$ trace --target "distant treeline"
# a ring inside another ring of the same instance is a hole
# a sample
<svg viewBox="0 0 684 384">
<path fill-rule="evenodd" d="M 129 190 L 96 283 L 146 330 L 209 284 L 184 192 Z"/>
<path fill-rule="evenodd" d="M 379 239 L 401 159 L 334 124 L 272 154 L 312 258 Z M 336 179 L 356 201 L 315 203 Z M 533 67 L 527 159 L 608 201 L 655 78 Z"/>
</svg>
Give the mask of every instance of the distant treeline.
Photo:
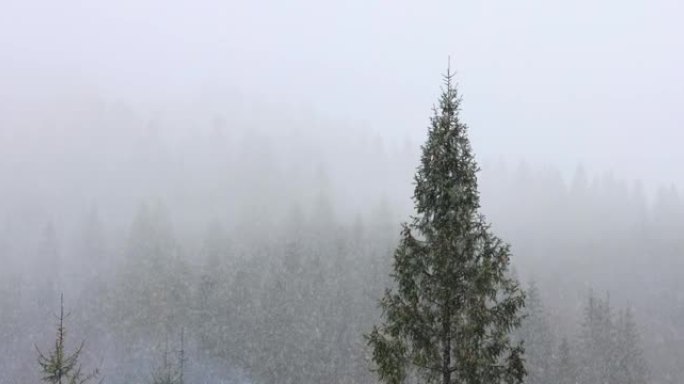
<svg viewBox="0 0 684 384">
<path fill-rule="evenodd" d="M 184 328 L 187 341 L 187 383 L 226 379 L 259 383 L 372 382 L 362 335 L 379 317 L 377 301 L 388 284 L 391 259 L 399 233 L 399 223 L 410 214 L 411 178 L 416 162 L 416 145 L 388 145 L 373 136 L 353 131 L 317 133 L 315 128 L 298 130 L 297 122 L 257 117 L 261 132 L 227 119 L 205 119 L 196 133 L 173 140 L 164 139 L 164 121 L 141 125 L 138 115 L 122 107 L 94 104 L 77 125 L 92 128 L 89 135 L 76 135 L 61 148 L 50 141 L 44 158 L 22 163 L 21 142 L 0 166 L 4 192 L 0 208 L 0 381 L 9 383 L 39 380 L 34 344 L 43 346 L 53 342 L 52 317 L 60 292 L 66 292 L 73 340 L 87 339 L 88 349 L 81 357 L 86 366 L 98 366 L 107 383 L 128 383 L 149 380 L 167 341 Z M 684 374 L 684 274 L 682 270 L 684 203 L 675 188 L 663 188 L 648 198 L 643 186 L 608 175 L 595 177 L 580 168 L 570 179 L 551 169 L 485 162 L 480 177 L 483 211 L 504 240 L 512 244 L 513 262 L 522 281 L 535 281 L 549 337 L 526 337 L 530 364 L 549 374 L 567 366 L 584 368 L 595 353 L 621 358 L 602 348 L 625 350 L 620 344 L 634 332 L 635 350 L 642 349 L 650 383 L 676 383 Z M 592 347 L 586 344 L 586 333 L 592 326 L 587 313 L 601 312 L 607 342 Z M 533 358 L 536 348 L 544 351 L 545 361 Z"/>
</svg>

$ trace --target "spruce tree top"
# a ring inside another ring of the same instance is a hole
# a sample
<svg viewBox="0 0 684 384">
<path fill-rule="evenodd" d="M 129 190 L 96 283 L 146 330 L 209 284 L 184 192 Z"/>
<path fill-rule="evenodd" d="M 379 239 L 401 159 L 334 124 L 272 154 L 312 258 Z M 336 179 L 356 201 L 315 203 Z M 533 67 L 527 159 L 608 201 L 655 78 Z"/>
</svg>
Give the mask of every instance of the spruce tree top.
<svg viewBox="0 0 684 384">
<path fill-rule="evenodd" d="M 54 348 L 48 355 L 43 354 L 36 345 L 38 356 L 38 362 L 40 366 L 43 381 L 49 384 L 86 384 L 97 377 L 100 373 L 97 369 L 87 374 L 83 373 L 79 361 L 80 355 L 84 346 L 83 341 L 72 354 L 67 354 L 65 350 L 66 330 L 64 325 L 64 321 L 67 316 L 64 312 L 63 295 L 60 295 L 60 312 L 57 317 L 58 321 L 57 333 Z"/>
<path fill-rule="evenodd" d="M 435 108 L 428 133 L 428 140 L 422 147 L 421 163 L 415 177 L 414 203 L 417 215 L 413 225 L 430 241 L 433 236 L 446 235 L 438 230 L 446 228 L 449 235 L 462 235 L 468 232 L 478 220 L 479 198 L 476 173 L 479 169 L 475 161 L 467 134 L 467 127 L 459 118 L 461 100 L 454 85 L 452 73 L 448 70 L 444 78 L 445 86 L 439 101 L 439 108 Z"/>
<path fill-rule="evenodd" d="M 520 383 L 525 373 L 521 358 L 522 348 L 511 344 L 509 333 L 520 324 L 519 311 L 524 304 L 524 296 L 517 283 L 507 273 L 510 254 L 508 246 L 490 232 L 490 228 L 479 212 L 479 195 L 477 185 L 478 168 L 467 135 L 467 126 L 459 120 L 460 100 L 451 74 L 448 70 L 444 80 L 445 86 L 431 121 L 427 141 L 422 147 L 422 158 L 416 174 L 414 195 L 415 213 L 410 223 L 403 225 L 400 243 L 395 253 L 392 276 L 397 284 L 386 293 L 380 304 L 383 311 L 383 323 L 375 327 L 367 337 L 373 354 L 372 358 L 381 380 L 388 383 L 401 383 L 408 377 L 418 377 L 430 383 Z"/>
</svg>

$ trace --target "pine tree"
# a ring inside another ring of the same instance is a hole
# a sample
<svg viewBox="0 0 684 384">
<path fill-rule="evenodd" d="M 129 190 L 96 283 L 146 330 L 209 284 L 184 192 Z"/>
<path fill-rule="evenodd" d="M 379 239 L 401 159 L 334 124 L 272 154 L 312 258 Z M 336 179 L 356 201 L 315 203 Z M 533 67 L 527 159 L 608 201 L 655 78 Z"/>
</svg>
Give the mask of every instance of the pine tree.
<svg viewBox="0 0 684 384">
<path fill-rule="evenodd" d="M 367 337 L 376 371 L 381 381 L 388 383 L 401 383 L 407 378 L 421 379 L 429 383 L 522 383 L 525 373 L 522 356 L 522 346 L 513 344 L 509 335 L 520 323 L 519 311 L 524 306 L 524 295 L 517 283 L 508 273 L 510 247 L 495 236 L 479 211 L 479 195 L 476 175 L 478 170 L 466 132 L 467 128 L 459 119 L 460 102 L 451 72 L 447 71 L 442 96 L 433 116 L 415 180 L 414 200 L 416 214 L 409 223 L 403 225 L 400 242 L 394 256 L 393 270 L 394 288 L 388 290 L 380 303 L 383 313 L 383 322 L 373 328 Z"/>
<path fill-rule="evenodd" d="M 525 352 L 526 367 L 528 374 L 526 379 L 526 383 L 531 384 L 544 384 L 550 382 L 551 368 L 551 362 L 553 355 L 553 342 L 551 333 L 548 324 L 544 307 L 537 287 L 535 283 L 531 282 L 526 292 L 527 296 L 526 300 L 525 317 L 523 320 L 518 334 L 524 344 Z"/>
<path fill-rule="evenodd" d="M 570 346 L 566 338 L 563 338 L 560 344 L 554 372 L 555 376 L 553 382 L 560 384 L 577 384 L 577 368 L 570 349 Z"/>
<path fill-rule="evenodd" d="M 184 330 L 182 327 L 180 335 L 180 349 L 176 350 L 177 360 L 174 362 L 169 351 L 168 341 L 165 342 L 161 363 L 155 370 L 152 375 L 152 384 L 185 384 L 185 364 L 187 360 L 186 356 L 184 340 Z"/>
<path fill-rule="evenodd" d="M 188 321 L 190 314 L 190 290 L 188 284 L 190 272 L 189 266 L 182 254 L 172 228 L 171 221 L 165 208 L 159 202 L 151 205 L 145 204 L 141 206 L 131 227 L 126 250 L 126 256 L 123 267 L 120 271 L 116 288 L 111 294 L 116 310 L 108 316 L 112 328 L 125 334 L 130 345 L 138 343 L 146 336 L 155 333 L 160 337 L 170 334 Z M 164 320 L 160 325 L 159 318 Z"/>
<path fill-rule="evenodd" d="M 616 361 L 615 328 L 613 322 L 612 312 L 608 298 L 602 299 L 596 297 L 590 292 L 585 310 L 585 316 L 580 337 L 580 348 L 579 353 L 581 366 L 578 373 L 580 382 L 589 384 L 598 383 L 615 383 Z"/>
<path fill-rule="evenodd" d="M 166 342 L 164 346 L 164 350 L 162 356 L 162 360 L 160 365 L 153 374 L 152 380 L 152 384 L 179 384 L 179 377 L 180 377 L 178 368 L 172 362 L 169 355 L 168 342 Z"/>
<path fill-rule="evenodd" d="M 185 370 L 185 364 L 187 359 L 186 356 L 184 340 L 184 329 L 181 329 L 180 342 L 180 348 L 178 352 L 178 373 L 179 371 L 178 380 L 178 384 L 185 384 L 185 375 L 184 377 Z"/>
<path fill-rule="evenodd" d="M 608 298 L 601 300 L 590 294 L 585 312 L 585 317 L 580 342 L 581 369 L 579 369 L 579 378 L 581 383 L 636 384 L 642 384 L 647 382 L 648 368 L 646 361 L 643 356 L 636 323 L 630 310 L 620 311 L 616 320 L 613 315 Z"/>
<path fill-rule="evenodd" d="M 47 355 L 44 354 L 36 347 L 39 356 L 38 360 L 42 373 L 42 380 L 51 384 L 84 384 L 89 382 L 98 376 L 98 369 L 88 374 L 83 373 L 79 362 L 79 358 L 84 346 L 84 341 L 73 353 L 69 354 L 65 351 L 66 331 L 64 324 L 65 318 L 63 300 L 62 294 L 60 305 L 60 313 L 58 316 L 58 321 L 57 336 L 55 342 L 54 350 Z"/>
<path fill-rule="evenodd" d="M 633 317 L 631 310 L 625 308 L 620 314 L 617 322 L 616 343 L 616 350 L 618 353 L 616 371 L 617 376 L 616 383 L 625 384 L 643 384 L 647 382 L 648 369 L 647 364 L 643 356 L 636 324 Z"/>
</svg>

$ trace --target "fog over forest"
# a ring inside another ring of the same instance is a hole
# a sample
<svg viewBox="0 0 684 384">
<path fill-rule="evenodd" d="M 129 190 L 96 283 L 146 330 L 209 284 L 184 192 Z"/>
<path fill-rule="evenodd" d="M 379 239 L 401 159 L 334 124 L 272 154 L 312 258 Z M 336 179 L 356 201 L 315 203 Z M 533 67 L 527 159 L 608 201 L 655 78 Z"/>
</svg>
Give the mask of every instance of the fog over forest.
<svg viewBox="0 0 684 384">
<path fill-rule="evenodd" d="M 393 258 L 405 223 L 413 216 L 416 175 L 449 60 L 462 99 L 460 119 L 467 125 L 477 163 L 481 210 L 495 233 L 511 246 L 510 273 L 527 292 L 526 317 L 512 339 L 525 341 L 528 384 L 557 383 L 595 384 L 585 362 L 591 361 L 616 383 L 681 383 L 684 375 L 684 218 L 682 130 L 684 6 L 675 1 L 583 1 L 555 4 L 534 0 L 464 4 L 453 2 L 313 2 L 123 1 L 98 4 L 77 1 L 7 0 L 0 3 L 0 383 L 26 383 L 44 380 L 35 347 L 46 353 L 55 343 L 56 318 L 63 293 L 68 351 L 86 341 L 79 358 L 85 370 L 97 368 L 104 383 L 377 383 L 366 335 L 383 316 L 377 303 L 392 284 Z M 183 382 L 158 382 L 167 358 L 180 350 L 183 334 Z M 605 319 L 607 344 L 591 343 L 594 319 Z M 603 365 L 591 356 L 610 356 Z"/>
</svg>

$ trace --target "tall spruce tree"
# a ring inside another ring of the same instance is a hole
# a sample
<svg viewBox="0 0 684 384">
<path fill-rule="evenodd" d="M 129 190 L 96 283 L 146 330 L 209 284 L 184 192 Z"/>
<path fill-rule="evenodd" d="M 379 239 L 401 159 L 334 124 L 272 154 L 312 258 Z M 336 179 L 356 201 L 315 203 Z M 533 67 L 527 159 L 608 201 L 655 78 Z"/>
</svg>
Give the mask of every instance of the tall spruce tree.
<svg viewBox="0 0 684 384">
<path fill-rule="evenodd" d="M 644 384 L 648 382 L 648 367 L 641 348 L 639 334 L 631 309 L 626 309 L 620 312 L 617 322 L 616 345 L 618 354 L 616 364 L 616 383 L 625 384 Z"/>
<path fill-rule="evenodd" d="M 153 374 L 152 379 L 152 384 L 179 384 L 180 373 L 178 368 L 171 360 L 167 341 L 164 346 L 164 350 L 162 356 L 162 360 L 160 364 L 156 369 Z"/>
<path fill-rule="evenodd" d="M 616 358 L 615 330 L 610 302 L 608 296 L 604 299 L 596 297 L 593 292 L 590 292 L 585 309 L 582 331 L 580 335 L 579 356 L 580 367 L 578 372 L 579 382 L 588 384 L 599 383 L 615 383 L 616 365 Z"/>
<path fill-rule="evenodd" d="M 36 347 L 39 356 L 38 360 L 42 373 L 42 380 L 50 384 L 85 384 L 96 378 L 99 375 L 97 370 L 87 374 L 83 373 L 79 362 L 79 358 L 84 346 L 82 341 L 80 345 L 73 353 L 69 354 L 65 350 L 66 332 L 64 322 L 65 318 L 63 300 L 63 294 L 60 299 L 60 312 L 58 316 L 58 326 L 54 349 L 49 354 L 45 355 Z"/>
<path fill-rule="evenodd" d="M 571 353 L 570 346 L 566 338 L 563 338 L 559 347 L 554 372 L 554 378 L 550 381 L 560 384 L 577 384 L 577 368 L 575 362 Z"/>
<path fill-rule="evenodd" d="M 451 73 L 448 69 L 445 79 L 444 89 L 429 128 L 427 141 L 422 148 L 422 159 L 416 174 L 414 191 L 415 213 L 410 222 L 403 225 L 400 242 L 394 256 L 392 276 L 396 285 L 387 291 L 380 303 L 384 318 L 366 337 L 372 352 L 372 360 L 380 380 L 387 383 L 401 383 L 408 379 L 444 384 L 461 383 L 521 383 L 525 375 L 522 346 L 513 344 L 509 335 L 520 323 L 520 310 L 524 305 L 524 295 L 518 284 L 508 273 L 510 254 L 509 246 L 495 236 L 479 211 L 478 170 L 467 134 L 467 126 L 459 120 L 460 100 Z"/>
<path fill-rule="evenodd" d="M 526 293 L 526 302 L 525 315 L 520 328 L 517 334 L 524 344 L 525 352 L 526 367 L 528 374 L 526 380 L 526 384 L 544 384 L 551 381 L 551 365 L 554 354 L 553 347 L 553 338 L 548 323 L 546 312 L 536 283 L 533 281 L 529 283 Z"/>
<path fill-rule="evenodd" d="M 619 311 L 615 320 L 608 297 L 601 299 L 590 293 L 585 310 L 585 314 L 580 341 L 580 359 L 581 365 L 578 370 L 579 382 L 583 383 L 632 384 L 641 384 L 647 382 L 649 369 L 641 348 L 637 326 L 630 309 Z"/>
<path fill-rule="evenodd" d="M 180 335 L 180 349 L 176 351 L 177 359 L 174 363 L 168 345 L 168 340 L 165 342 L 160 364 L 155 370 L 152 375 L 152 384 L 185 384 L 185 364 L 187 360 L 184 343 L 184 330 L 182 327 Z"/>
</svg>

